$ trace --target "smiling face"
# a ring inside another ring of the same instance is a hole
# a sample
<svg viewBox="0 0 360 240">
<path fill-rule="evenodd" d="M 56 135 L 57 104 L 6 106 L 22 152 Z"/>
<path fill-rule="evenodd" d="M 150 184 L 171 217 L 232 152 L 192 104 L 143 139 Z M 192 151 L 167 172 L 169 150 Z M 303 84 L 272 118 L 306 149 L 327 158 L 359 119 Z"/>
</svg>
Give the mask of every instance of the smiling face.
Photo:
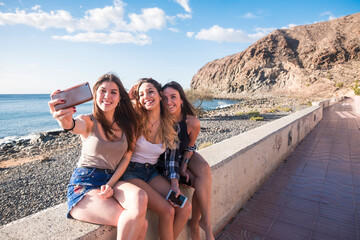
<svg viewBox="0 0 360 240">
<path fill-rule="evenodd" d="M 106 81 L 105 80 L 98 88 L 96 92 L 96 102 L 99 108 L 104 112 L 114 112 L 116 107 L 121 99 L 118 87 L 114 82 Z"/>
<path fill-rule="evenodd" d="M 167 103 L 168 108 L 170 113 L 177 117 L 181 115 L 181 105 L 183 104 L 183 100 L 181 99 L 180 94 L 178 91 L 171 87 L 166 87 L 163 91 L 163 95 Z"/>
<path fill-rule="evenodd" d="M 139 88 L 139 101 L 142 107 L 147 110 L 151 110 L 157 107 L 161 107 L 160 106 L 161 97 L 158 91 L 154 86 L 153 84 L 144 82 Z"/>
</svg>

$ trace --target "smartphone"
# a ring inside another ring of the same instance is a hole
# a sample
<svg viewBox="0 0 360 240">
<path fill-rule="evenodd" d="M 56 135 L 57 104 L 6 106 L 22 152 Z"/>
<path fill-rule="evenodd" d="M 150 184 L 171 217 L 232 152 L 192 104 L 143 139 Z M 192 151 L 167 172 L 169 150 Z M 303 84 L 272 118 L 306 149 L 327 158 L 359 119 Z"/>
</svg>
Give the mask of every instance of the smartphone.
<svg viewBox="0 0 360 240">
<path fill-rule="evenodd" d="M 170 190 L 166 198 L 166 200 L 170 200 L 173 203 L 181 208 L 184 206 L 187 200 L 187 197 L 183 195 L 180 194 L 176 199 L 175 195 L 176 197 L 176 193 L 174 191 Z"/>
<path fill-rule="evenodd" d="M 191 180 L 189 177 L 189 181 L 186 181 L 186 177 L 184 176 L 180 176 L 180 180 L 179 183 L 181 184 L 185 184 L 189 186 L 191 186 Z"/>
<path fill-rule="evenodd" d="M 87 82 L 72 87 L 68 89 L 59 92 L 59 93 L 52 96 L 52 99 L 62 99 L 66 101 L 67 102 L 55 105 L 55 110 L 57 111 L 61 109 L 64 109 L 72 107 L 88 101 L 92 99 L 92 93 L 88 82 Z"/>
</svg>

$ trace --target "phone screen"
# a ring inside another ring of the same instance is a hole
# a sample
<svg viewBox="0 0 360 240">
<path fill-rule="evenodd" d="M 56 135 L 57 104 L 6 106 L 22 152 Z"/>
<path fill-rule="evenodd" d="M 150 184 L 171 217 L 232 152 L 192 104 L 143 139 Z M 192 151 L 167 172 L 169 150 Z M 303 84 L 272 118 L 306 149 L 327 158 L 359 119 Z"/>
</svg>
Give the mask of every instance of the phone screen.
<svg viewBox="0 0 360 240">
<path fill-rule="evenodd" d="M 169 200 L 173 203 L 181 207 L 183 207 L 187 199 L 187 197 L 183 195 L 180 194 L 177 198 L 175 197 L 176 193 L 174 191 L 170 190 L 169 194 L 167 195 L 166 199 Z"/>
</svg>

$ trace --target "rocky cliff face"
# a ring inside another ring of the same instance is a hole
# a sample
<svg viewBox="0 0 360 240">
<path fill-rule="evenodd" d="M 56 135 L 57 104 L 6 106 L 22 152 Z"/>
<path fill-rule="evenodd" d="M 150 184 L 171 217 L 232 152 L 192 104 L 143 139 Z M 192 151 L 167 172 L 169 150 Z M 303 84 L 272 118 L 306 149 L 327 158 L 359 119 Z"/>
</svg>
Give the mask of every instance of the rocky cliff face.
<svg viewBox="0 0 360 240">
<path fill-rule="evenodd" d="M 215 94 L 254 95 L 272 95 L 277 94 L 327 97 L 335 94 L 348 86 L 353 84 L 356 79 L 360 79 L 360 12 L 330 21 L 278 30 L 261 39 L 242 52 L 209 62 L 196 73 L 191 82 L 191 88 L 196 89 L 210 89 Z"/>
</svg>

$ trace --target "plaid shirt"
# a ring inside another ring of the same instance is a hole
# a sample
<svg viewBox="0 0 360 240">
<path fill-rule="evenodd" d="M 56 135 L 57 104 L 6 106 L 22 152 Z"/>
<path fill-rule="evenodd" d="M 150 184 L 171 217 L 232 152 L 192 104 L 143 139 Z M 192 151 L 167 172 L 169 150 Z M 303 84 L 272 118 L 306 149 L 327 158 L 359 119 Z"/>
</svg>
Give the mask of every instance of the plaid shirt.
<svg viewBox="0 0 360 240">
<path fill-rule="evenodd" d="M 169 179 L 170 180 L 175 178 L 179 180 L 180 176 L 179 171 L 179 161 L 176 160 L 178 156 L 178 149 L 171 149 L 167 148 L 164 154 L 163 163 L 164 161 L 164 171 L 163 175 Z"/>
<path fill-rule="evenodd" d="M 180 176 L 180 164 L 181 160 L 179 160 L 181 157 L 179 150 L 180 145 L 178 141 L 176 144 L 176 148 L 174 149 L 167 148 L 164 153 L 160 156 L 157 164 L 157 168 L 160 173 L 164 176 L 170 180 L 175 178 L 179 180 Z M 179 127 L 177 124 L 176 128 L 177 132 L 181 129 Z"/>
</svg>

